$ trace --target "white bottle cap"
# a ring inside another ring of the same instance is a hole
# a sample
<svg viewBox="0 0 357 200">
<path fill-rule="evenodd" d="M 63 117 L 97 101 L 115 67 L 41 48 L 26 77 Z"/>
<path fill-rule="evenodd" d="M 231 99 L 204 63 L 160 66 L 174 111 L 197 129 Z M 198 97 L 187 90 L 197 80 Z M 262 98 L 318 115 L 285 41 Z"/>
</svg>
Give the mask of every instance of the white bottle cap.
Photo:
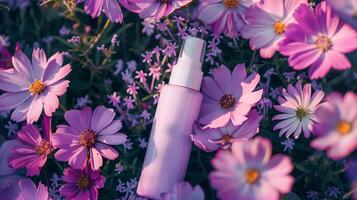
<svg viewBox="0 0 357 200">
<path fill-rule="evenodd" d="M 202 67 L 203 60 L 206 47 L 206 42 L 201 39 L 193 37 L 187 37 L 184 41 L 182 45 L 177 64 L 173 66 L 172 72 L 170 78 L 169 84 L 173 85 L 177 85 L 190 88 L 199 91 L 200 89 L 203 76 Z"/>
</svg>

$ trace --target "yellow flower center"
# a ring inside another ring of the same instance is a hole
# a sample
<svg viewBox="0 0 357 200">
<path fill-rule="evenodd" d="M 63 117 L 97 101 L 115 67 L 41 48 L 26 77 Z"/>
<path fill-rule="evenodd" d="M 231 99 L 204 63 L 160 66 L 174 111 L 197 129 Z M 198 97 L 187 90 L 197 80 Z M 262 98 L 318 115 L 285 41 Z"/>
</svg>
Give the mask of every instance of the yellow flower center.
<svg viewBox="0 0 357 200">
<path fill-rule="evenodd" d="M 280 21 L 276 21 L 274 24 L 274 30 L 276 34 L 281 34 L 285 32 L 285 29 L 286 27 L 284 23 Z"/>
<path fill-rule="evenodd" d="M 29 91 L 32 95 L 36 95 L 41 94 L 44 90 L 46 86 L 42 81 L 38 80 L 34 81 L 29 87 Z"/>
<path fill-rule="evenodd" d="M 239 3 L 239 0 L 223 0 L 223 2 L 226 8 L 231 9 L 238 7 Z"/>
<path fill-rule="evenodd" d="M 80 144 L 84 147 L 91 147 L 95 144 L 96 138 L 96 133 L 93 131 L 89 129 L 82 131 L 79 137 L 80 140 Z"/>
<path fill-rule="evenodd" d="M 326 35 L 320 34 L 317 39 L 316 38 L 315 44 L 317 48 L 323 51 L 326 51 L 330 49 L 332 45 L 331 41 Z"/>
<path fill-rule="evenodd" d="M 36 153 L 40 154 L 41 155 L 46 154 L 46 155 L 50 154 L 53 150 L 53 146 L 51 142 L 44 140 L 42 140 L 40 144 L 41 145 L 36 146 L 35 149 Z"/>
<path fill-rule="evenodd" d="M 236 101 L 233 95 L 229 94 L 227 96 L 227 94 L 223 96 L 222 96 L 220 100 L 219 99 L 219 104 L 221 108 L 225 109 L 229 109 L 229 108 L 233 107 Z"/>
<path fill-rule="evenodd" d="M 81 175 L 80 175 L 77 181 L 77 182 L 76 186 L 77 185 L 79 189 L 84 190 L 89 188 L 90 184 L 90 180 L 87 175 L 83 174 Z"/>
<path fill-rule="evenodd" d="M 301 120 L 309 114 L 308 112 L 309 111 L 304 108 L 300 107 L 301 108 L 297 108 L 296 112 L 295 110 L 296 116 L 299 120 Z"/>
<path fill-rule="evenodd" d="M 251 169 L 247 169 L 245 172 L 245 180 L 248 184 L 252 184 L 256 183 L 259 179 L 260 178 L 260 174 L 259 170 L 252 168 Z"/>
<path fill-rule="evenodd" d="M 347 135 L 352 129 L 352 124 L 349 122 L 345 121 L 341 121 L 339 122 L 338 122 L 336 126 L 336 130 L 341 134 L 339 135 Z"/>
</svg>

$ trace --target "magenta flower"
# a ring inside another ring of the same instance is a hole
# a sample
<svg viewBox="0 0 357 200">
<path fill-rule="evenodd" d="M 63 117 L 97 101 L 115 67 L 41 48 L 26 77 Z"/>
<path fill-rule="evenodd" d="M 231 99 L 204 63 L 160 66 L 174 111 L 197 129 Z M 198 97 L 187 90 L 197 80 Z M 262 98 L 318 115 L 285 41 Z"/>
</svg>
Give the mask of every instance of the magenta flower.
<svg viewBox="0 0 357 200">
<path fill-rule="evenodd" d="M 260 53 L 261 57 L 266 58 L 271 58 L 278 49 L 278 43 L 284 38 L 284 34 L 286 27 L 291 23 L 295 22 L 293 15 L 294 11 L 299 5 L 303 4 L 307 4 L 307 0 L 265 0 L 264 2 L 258 3 L 249 8 L 246 18 L 247 18 L 248 24 L 245 25 L 242 31 L 242 36 L 247 39 L 249 39 L 250 47 L 253 49 L 260 49 Z"/>
<path fill-rule="evenodd" d="M 357 9 L 357 1 L 353 0 L 343 0 L 345 1 L 337 0 L 326 0 L 326 1 L 337 14 L 339 17 L 356 29 L 357 27 L 356 13 Z"/>
<path fill-rule="evenodd" d="M 192 0 L 141 0 L 126 0 L 134 5 L 140 9 L 136 9 L 136 12 L 138 12 L 140 17 L 143 18 L 153 18 L 156 20 L 169 15 L 177 9 L 178 9 L 192 2 Z M 133 7 L 132 5 L 131 8 Z"/>
<path fill-rule="evenodd" d="M 9 158 L 9 163 L 13 168 L 18 169 L 26 167 L 26 172 L 27 176 L 39 175 L 42 168 L 45 164 L 48 156 L 54 149 L 50 139 L 50 119 L 46 117 L 44 119 L 44 129 L 45 133 L 43 138 L 37 128 L 33 124 L 26 125 L 17 133 L 18 139 L 22 144 L 17 145 L 11 149 L 12 154 Z"/>
<path fill-rule="evenodd" d="M 6 92 L 0 96 L 0 110 L 10 110 L 15 109 L 11 116 L 12 119 L 18 122 L 26 120 L 30 124 L 38 120 L 43 110 L 47 116 L 52 116 L 52 113 L 58 108 L 59 104 L 58 96 L 62 96 L 66 91 L 70 81 L 62 80 L 71 72 L 71 66 L 68 64 L 62 67 L 63 57 L 61 53 L 57 53 L 47 60 L 45 53 L 42 49 L 34 49 L 32 55 L 32 63 L 21 50 L 17 50 L 12 59 L 14 70 L 0 72 L 0 90 L 4 90 Z"/>
<path fill-rule="evenodd" d="M 278 111 L 284 114 L 279 114 L 273 117 L 273 120 L 282 120 L 274 126 L 273 130 L 281 129 L 279 133 L 280 138 L 284 134 L 286 134 L 286 137 L 294 136 L 294 138 L 298 138 L 303 131 L 305 138 L 309 138 L 311 133 L 313 124 L 317 121 L 315 114 L 316 109 L 320 106 L 324 96 L 325 95 L 323 91 L 319 90 L 315 92 L 311 96 L 311 84 L 305 84 L 303 88 L 300 81 L 295 86 L 295 87 L 289 84 L 287 90 L 283 89 L 282 93 L 283 97 L 279 97 L 278 101 L 280 105 L 274 105 L 274 108 Z"/>
<path fill-rule="evenodd" d="M 82 169 L 86 167 L 87 161 L 89 161 L 90 166 L 93 170 L 97 170 L 102 166 L 103 162 L 102 156 L 110 160 L 115 160 L 118 156 L 118 152 L 113 148 L 108 145 L 117 145 L 125 143 L 127 137 L 124 133 L 117 132 L 122 128 L 122 124 L 120 120 L 114 120 L 115 115 L 114 111 L 103 106 L 97 106 L 93 113 L 91 108 L 87 107 L 82 110 L 71 110 L 66 112 L 64 116 L 69 126 L 65 125 L 58 125 L 56 132 L 52 137 L 53 142 L 60 150 L 56 152 L 55 156 L 57 160 L 64 161 L 68 161 L 70 166 L 76 169 Z"/>
<path fill-rule="evenodd" d="M 97 17 L 101 14 L 102 10 L 106 15 L 110 21 L 118 23 L 119 22 L 120 24 L 123 20 L 123 15 L 119 2 L 119 0 L 77 0 L 77 3 L 81 3 L 84 2 L 84 8 L 87 14 L 88 13 L 93 18 Z"/>
<path fill-rule="evenodd" d="M 310 6 L 304 4 L 297 8 L 294 14 L 294 17 L 297 22 L 289 25 L 285 33 L 285 38 L 282 42 L 281 40 L 279 49 L 282 54 L 289 57 L 288 59 L 289 65 L 293 67 L 296 70 L 301 70 L 311 66 L 309 70 L 309 77 L 312 79 L 320 78 L 325 76 L 331 68 L 342 70 L 350 68 L 351 64 L 344 54 L 353 51 L 357 49 L 357 36 L 356 31 L 349 26 L 345 24 L 332 12 L 330 7 L 324 2 L 322 2 L 316 7 L 315 15 Z"/>
<path fill-rule="evenodd" d="M 219 151 L 212 160 L 212 164 L 215 170 L 209 174 L 209 179 L 212 186 L 217 190 L 217 194 L 220 199 L 231 200 L 260 200 L 268 198 L 271 200 L 279 200 L 279 193 L 287 193 L 291 191 L 294 180 L 294 178 L 288 174 L 293 170 L 293 165 L 290 157 L 283 155 L 276 155 L 271 158 L 272 150 L 271 142 L 267 139 L 259 137 L 246 141 L 237 141 L 232 144 L 232 152 L 224 150 Z"/>
<path fill-rule="evenodd" d="M 215 151 L 220 148 L 225 149 L 230 148 L 232 143 L 237 140 L 246 140 L 251 138 L 257 134 L 259 130 L 259 124 L 262 118 L 257 111 L 254 109 L 248 113 L 247 117 L 248 119 L 240 125 L 235 126 L 230 122 L 226 126 L 218 128 L 212 129 L 208 128 L 206 129 L 202 129 L 195 125 L 194 130 L 195 135 L 191 135 L 191 138 L 195 145 L 206 152 L 210 152 Z"/>
<path fill-rule="evenodd" d="M 104 187 L 105 182 L 106 178 L 104 176 L 100 175 L 99 171 L 94 171 L 89 168 L 82 169 L 82 170 L 70 168 L 66 168 L 63 174 L 62 179 L 64 183 L 60 188 L 60 194 L 65 197 L 69 200 L 77 200 L 81 199 L 92 200 L 98 200 L 98 190 Z"/>
<path fill-rule="evenodd" d="M 198 18 L 204 23 L 211 26 L 214 33 L 220 34 L 223 32 L 226 36 L 234 38 L 238 36 L 238 34 L 242 29 L 246 22 L 245 15 L 249 7 L 255 3 L 259 2 L 261 0 L 200 0 L 200 5 L 198 9 Z"/>
<path fill-rule="evenodd" d="M 348 155 L 352 152 L 357 148 L 357 106 L 357 94 L 352 92 L 348 92 L 344 97 L 337 93 L 333 93 L 327 96 L 327 103 L 321 106 L 316 112 L 316 116 L 319 123 L 314 124 L 314 132 L 318 137 L 312 141 L 310 145 L 314 148 L 321 150 L 326 150 L 329 157 L 333 159 L 339 159 L 343 158 Z"/>
<path fill-rule="evenodd" d="M 180 182 L 175 184 L 172 192 L 162 194 L 160 197 L 160 200 L 204 200 L 204 193 L 202 189 L 199 185 L 197 185 L 193 188 L 189 182 Z"/>
<path fill-rule="evenodd" d="M 254 91 L 260 79 L 260 75 L 256 73 L 252 73 L 247 78 L 247 73 L 244 64 L 237 64 L 232 73 L 230 71 L 227 67 L 221 66 L 213 70 L 213 78 L 208 76 L 204 77 L 202 88 L 203 94 L 204 96 L 199 119 L 199 123 L 205 125 L 205 128 L 218 128 L 227 125 L 231 121 L 236 126 L 242 124 L 247 118 L 246 116 L 254 105 L 261 99 L 263 90 Z"/>
<path fill-rule="evenodd" d="M 29 179 L 22 179 L 18 182 L 19 188 L 20 189 L 19 196 L 14 200 L 26 200 L 30 199 L 39 200 L 47 200 L 49 199 L 49 195 L 47 187 L 44 184 L 40 183 L 39 183 L 38 187 Z"/>
</svg>

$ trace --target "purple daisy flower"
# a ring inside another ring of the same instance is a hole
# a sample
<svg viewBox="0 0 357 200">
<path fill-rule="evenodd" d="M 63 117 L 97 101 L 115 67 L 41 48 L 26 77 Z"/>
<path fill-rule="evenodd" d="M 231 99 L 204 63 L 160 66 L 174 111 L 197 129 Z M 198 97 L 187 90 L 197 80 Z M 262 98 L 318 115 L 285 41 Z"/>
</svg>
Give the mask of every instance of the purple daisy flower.
<svg viewBox="0 0 357 200">
<path fill-rule="evenodd" d="M 295 10 L 294 17 L 297 22 L 289 25 L 285 33 L 285 38 L 282 42 L 281 40 L 279 49 L 282 54 L 289 57 L 288 59 L 289 65 L 293 67 L 296 70 L 301 70 L 310 67 L 309 72 L 309 78 L 314 79 L 324 77 L 328 72 L 332 68 L 339 70 L 343 70 L 351 68 L 351 64 L 344 54 L 351 52 L 357 49 L 357 36 L 356 31 L 349 26 L 343 23 L 331 10 L 330 6 L 325 3 L 327 2 L 322 2 L 316 7 L 315 14 L 313 11 L 308 5 L 303 4 Z"/>
<path fill-rule="evenodd" d="M 234 141 L 239 140 L 246 140 L 251 138 L 258 133 L 259 129 L 260 122 L 262 118 L 256 110 L 251 110 L 247 117 L 248 119 L 240 125 L 234 126 L 231 122 L 226 126 L 214 129 L 202 129 L 195 125 L 194 130 L 195 135 L 191 135 L 191 138 L 195 145 L 201 149 L 207 152 L 218 150 L 220 148 L 224 149 L 228 149 Z"/>
<path fill-rule="evenodd" d="M 282 113 L 277 115 L 273 117 L 273 120 L 280 120 L 280 122 L 275 125 L 273 129 L 274 130 L 280 129 L 279 135 L 280 137 L 285 134 L 288 139 L 292 134 L 296 140 L 303 131 L 305 138 L 309 138 L 311 134 L 312 128 L 314 124 L 317 121 L 315 113 L 319 106 L 324 104 L 320 102 L 322 101 L 325 95 L 323 91 L 319 90 L 311 94 L 311 84 L 305 84 L 303 88 L 301 82 L 299 82 L 294 86 L 289 84 L 287 90 L 283 89 L 282 94 L 283 96 L 278 98 L 279 105 L 274 105 L 274 108 L 278 111 Z"/>
<path fill-rule="evenodd" d="M 117 145 L 125 143 L 128 137 L 125 134 L 118 132 L 122 127 L 122 124 L 120 120 L 114 120 L 115 115 L 114 111 L 103 106 L 97 106 L 93 113 L 91 108 L 87 107 L 82 110 L 70 110 L 65 113 L 64 117 L 69 125 L 58 125 L 56 132 L 52 137 L 53 142 L 60 150 L 56 152 L 55 156 L 57 160 L 64 161 L 68 161 L 70 166 L 76 169 L 82 169 L 86 167 L 88 160 L 90 165 L 93 170 L 97 170 L 102 166 L 103 162 L 102 156 L 110 160 L 113 160 L 118 157 L 118 152 L 113 148 L 108 145 Z"/>
<path fill-rule="evenodd" d="M 153 18 L 156 20 L 169 15 L 174 11 L 192 2 L 192 0 L 126 0 L 134 4 L 140 9 L 136 12 L 138 12 L 140 17 L 143 18 Z"/>
<path fill-rule="evenodd" d="M 50 119 L 46 117 L 44 119 L 44 126 L 45 136 L 43 139 L 37 128 L 33 124 L 25 125 L 22 130 L 17 133 L 18 139 L 21 143 L 15 146 L 11 150 L 12 154 L 9 158 L 9 163 L 13 168 L 18 169 L 26 167 L 26 172 L 27 176 L 39 175 L 42 167 L 43 167 L 47 160 L 48 155 L 54 150 L 53 146 L 50 139 Z"/>
<path fill-rule="evenodd" d="M 0 110 L 10 110 L 14 109 L 11 116 L 12 119 L 18 122 L 24 121 L 26 119 L 29 125 L 38 120 L 43 110 L 47 116 L 52 116 L 52 113 L 58 108 L 59 104 L 58 96 L 62 96 L 66 91 L 70 81 L 62 80 L 71 72 L 71 66 L 68 64 L 62 67 L 63 60 L 63 56 L 61 53 L 57 53 L 47 60 L 45 53 L 42 49 L 34 49 L 32 55 L 32 63 L 22 51 L 18 49 L 12 58 L 12 63 L 14 67 L 14 70 L 8 70 L 0 72 L 0 90 L 4 90 L 6 92 L 0 96 Z"/>
<path fill-rule="evenodd" d="M 89 168 L 82 169 L 82 170 L 70 168 L 66 168 L 63 174 L 62 179 L 64 183 L 59 190 L 61 195 L 65 197 L 69 200 L 97 200 L 98 198 L 98 189 L 103 188 L 106 180 L 104 176 L 100 175 L 99 171 L 94 171 Z"/>
<path fill-rule="evenodd" d="M 47 187 L 44 184 L 40 183 L 39 184 L 37 188 L 35 184 L 34 184 L 32 180 L 28 179 L 22 179 L 18 182 L 19 190 L 19 196 L 14 200 L 28 200 L 30 197 L 30 199 L 39 200 L 47 200 L 49 199 L 49 195 Z"/>
<path fill-rule="evenodd" d="M 84 8 L 86 12 L 94 18 L 99 16 L 101 14 L 102 10 L 106 15 L 110 21 L 120 23 L 123 21 L 123 15 L 119 2 L 119 0 L 77 0 L 77 3 L 81 3 L 84 2 Z"/>
<path fill-rule="evenodd" d="M 260 75 L 256 73 L 253 73 L 248 76 L 247 75 L 246 69 L 244 64 L 237 64 L 232 73 L 230 71 L 227 67 L 221 66 L 213 70 L 213 78 L 208 76 L 204 77 L 202 87 L 202 91 L 204 96 L 200 114 L 199 123 L 200 123 L 206 126 L 203 128 L 216 128 L 225 126 L 231 121 L 236 126 L 242 124 L 247 118 L 246 116 L 254 105 L 261 99 L 263 90 L 254 91 L 260 79 Z"/>
</svg>

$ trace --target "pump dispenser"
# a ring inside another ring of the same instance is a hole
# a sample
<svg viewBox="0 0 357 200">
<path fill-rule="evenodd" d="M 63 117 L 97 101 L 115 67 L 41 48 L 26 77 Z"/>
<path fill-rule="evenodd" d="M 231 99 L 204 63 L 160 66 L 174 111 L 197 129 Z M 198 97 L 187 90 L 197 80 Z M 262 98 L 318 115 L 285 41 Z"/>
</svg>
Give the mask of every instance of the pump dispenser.
<svg viewBox="0 0 357 200">
<path fill-rule="evenodd" d="M 190 137 L 193 125 L 199 114 L 202 101 L 202 94 L 199 92 L 201 85 L 203 74 L 201 69 L 206 45 L 205 41 L 201 39 L 192 37 L 187 37 L 183 43 L 177 63 L 173 68 L 170 79 L 169 84 L 165 85 L 161 90 L 157 108 L 152 127 L 150 138 L 137 190 L 137 195 L 153 199 L 158 199 L 162 193 L 168 192 L 172 191 L 174 184 L 184 180 L 189 159 L 192 143 Z"/>
</svg>

